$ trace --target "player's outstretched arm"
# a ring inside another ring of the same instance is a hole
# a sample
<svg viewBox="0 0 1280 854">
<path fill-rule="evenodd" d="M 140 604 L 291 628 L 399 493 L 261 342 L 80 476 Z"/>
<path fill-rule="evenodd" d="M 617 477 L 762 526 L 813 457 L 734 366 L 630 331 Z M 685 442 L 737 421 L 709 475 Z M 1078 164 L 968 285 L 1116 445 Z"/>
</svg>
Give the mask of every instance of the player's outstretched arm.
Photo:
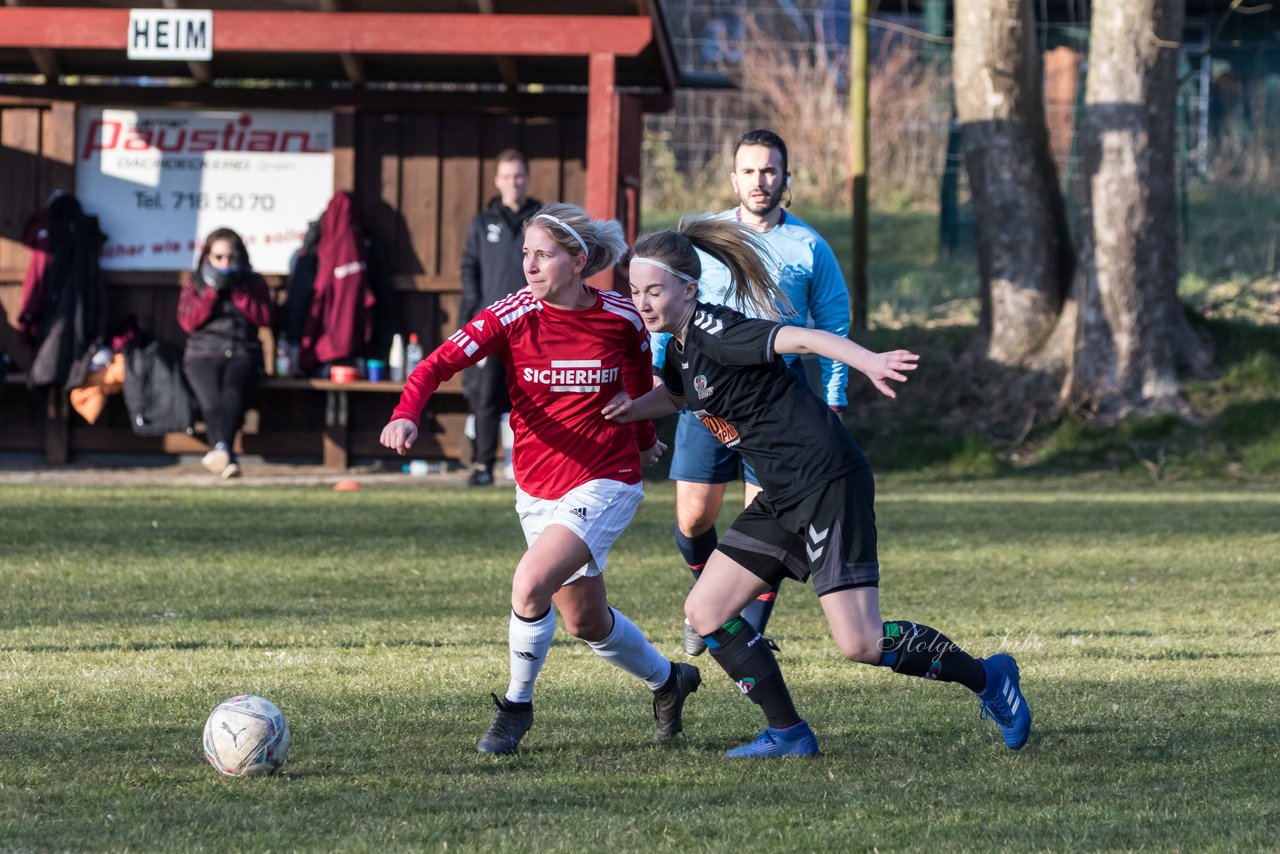
<svg viewBox="0 0 1280 854">
<path fill-rule="evenodd" d="M 877 389 L 887 397 L 896 398 L 896 393 L 888 384 L 889 380 L 905 382 L 908 378 L 904 372 L 915 371 L 920 356 L 905 349 L 876 353 L 846 338 L 819 330 L 789 326 L 782 326 L 774 339 L 774 351 L 780 354 L 815 354 L 840 361 L 866 375 Z"/>
<path fill-rule="evenodd" d="M 602 409 L 602 413 L 607 420 L 619 423 L 628 423 L 640 420 L 651 420 L 680 411 L 684 406 L 684 399 L 669 393 L 665 385 L 658 384 L 650 391 L 634 401 L 625 391 L 621 391 Z"/>
</svg>

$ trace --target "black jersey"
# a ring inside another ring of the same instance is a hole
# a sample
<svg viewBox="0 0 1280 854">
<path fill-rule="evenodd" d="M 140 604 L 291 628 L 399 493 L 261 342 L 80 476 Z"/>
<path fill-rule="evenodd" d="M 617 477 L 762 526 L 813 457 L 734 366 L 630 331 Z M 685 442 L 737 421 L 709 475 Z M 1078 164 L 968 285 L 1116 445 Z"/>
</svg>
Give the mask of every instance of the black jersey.
<svg viewBox="0 0 1280 854">
<path fill-rule="evenodd" d="M 781 326 L 775 322 L 749 318 L 728 307 L 698 302 L 682 348 L 673 336 L 668 342 L 662 378 L 671 393 L 684 396 L 688 407 L 720 442 L 742 454 L 752 464 L 763 490 L 775 506 L 785 506 L 832 480 L 869 463 L 835 413 L 807 387 L 774 351 L 774 340 Z"/>
</svg>

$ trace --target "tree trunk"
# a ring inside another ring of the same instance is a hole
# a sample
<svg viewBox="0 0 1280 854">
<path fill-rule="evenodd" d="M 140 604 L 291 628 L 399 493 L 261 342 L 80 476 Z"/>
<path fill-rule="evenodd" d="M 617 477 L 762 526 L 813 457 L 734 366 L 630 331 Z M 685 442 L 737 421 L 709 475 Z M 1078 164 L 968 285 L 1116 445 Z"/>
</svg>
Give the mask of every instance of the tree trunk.
<svg viewBox="0 0 1280 854">
<path fill-rule="evenodd" d="M 1068 408 L 1093 412 L 1104 421 L 1114 421 L 1130 415 L 1182 410 L 1178 369 L 1202 370 L 1210 359 L 1207 345 L 1193 332 L 1177 297 L 1178 251 L 1176 211 L 1175 128 L 1178 51 L 1184 17 L 1184 0 L 1094 0 L 1086 93 L 1080 143 L 1089 202 L 1071 308 L 1063 317 L 1074 322 L 1074 335 L 1066 354 L 1068 367 L 1062 394 Z"/>
<path fill-rule="evenodd" d="M 983 298 L 981 332 L 985 337 L 987 357 L 1000 364 L 1020 365 L 1042 346 L 1056 321 L 1071 279 L 1073 260 L 1064 207 L 1050 150 L 1043 109 L 1042 64 L 1035 41 L 1031 0 L 967 0 L 956 4 L 953 69 L 957 116 L 963 130 L 963 153 L 973 195 Z"/>
</svg>

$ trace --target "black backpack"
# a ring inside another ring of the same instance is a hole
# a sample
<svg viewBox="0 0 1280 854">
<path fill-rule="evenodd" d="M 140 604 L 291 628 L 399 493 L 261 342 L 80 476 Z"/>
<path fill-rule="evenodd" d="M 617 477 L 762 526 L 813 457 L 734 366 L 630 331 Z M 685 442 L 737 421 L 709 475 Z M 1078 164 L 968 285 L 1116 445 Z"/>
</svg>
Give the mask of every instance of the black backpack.
<svg viewBox="0 0 1280 854">
<path fill-rule="evenodd" d="M 198 403 L 185 378 L 182 367 L 182 349 L 173 344 L 157 339 L 143 345 L 130 345 L 125 349 L 126 374 L 123 392 L 133 431 L 138 436 L 158 436 L 176 432 L 192 434 L 197 419 Z"/>
</svg>

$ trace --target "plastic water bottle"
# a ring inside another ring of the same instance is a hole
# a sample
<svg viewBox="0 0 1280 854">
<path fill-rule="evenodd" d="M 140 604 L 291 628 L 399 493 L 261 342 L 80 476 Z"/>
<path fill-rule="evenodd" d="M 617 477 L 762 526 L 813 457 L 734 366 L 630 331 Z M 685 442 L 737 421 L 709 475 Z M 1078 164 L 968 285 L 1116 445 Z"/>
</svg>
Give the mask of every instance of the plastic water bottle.
<svg viewBox="0 0 1280 854">
<path fill-rule="evenodd" d="M 279 377 L 288 377 L 292 375 L 293 369 L 293 362 L 290 349 L 288 343 L 282 338 L 276 345 L 275 375 Z"/>
<path fill-rule="evenodd" d="M 404 367 L 406 376 L 412 373 L 417 364 L 423 359 L 423 349 L 416 333 L 411 333 L 405 351 Z"/>
<path fill-rule="evenodd" d="M 398 332 L 393 337 L 388 359 L 390 380 L 394 382 L 403 382 L 405 378 L 405 349 L 402 337 Z"/>
</svg>

